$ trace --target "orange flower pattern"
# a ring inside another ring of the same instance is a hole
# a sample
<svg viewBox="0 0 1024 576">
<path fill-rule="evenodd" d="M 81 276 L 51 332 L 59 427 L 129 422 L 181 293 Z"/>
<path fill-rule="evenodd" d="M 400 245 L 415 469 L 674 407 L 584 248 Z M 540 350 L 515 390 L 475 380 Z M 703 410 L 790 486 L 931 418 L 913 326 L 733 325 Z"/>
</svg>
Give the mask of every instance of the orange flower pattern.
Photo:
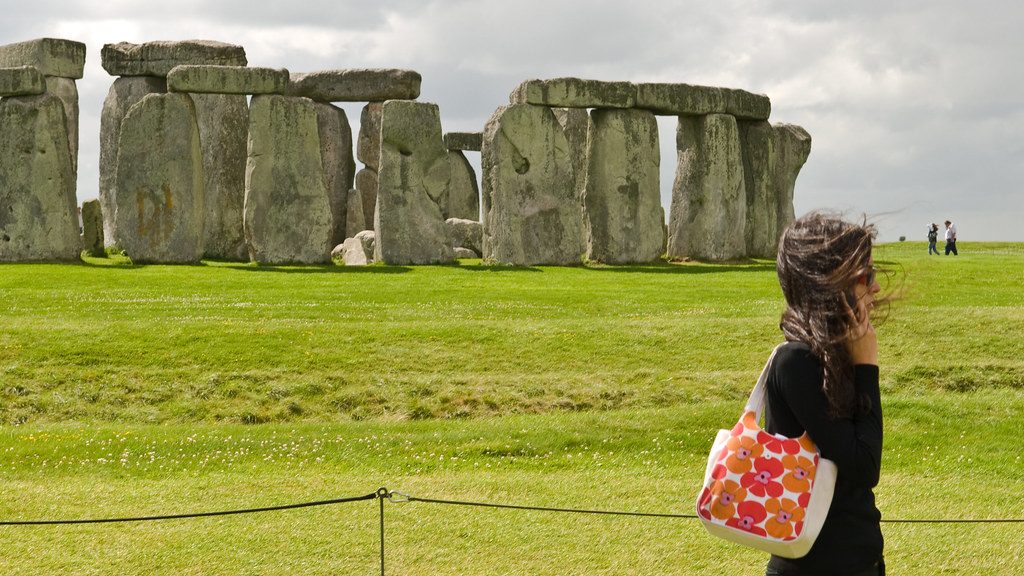
<svg viewBox="0 0 1024 576">
<path fill-rule="evenodd" d="M 816 447 L 807 435 L 793 439 L 766 433 L 760 429 L 752 412 L 747 412 L 733 429 L 712 470 L 712 479 L 698 501 L 698 514 L 711 522 L 762 535 L 775 540 L 786 541 L 797 538 L 802 531 L 805 512 L 814 483 L 819 458 Z"/>
</svg>

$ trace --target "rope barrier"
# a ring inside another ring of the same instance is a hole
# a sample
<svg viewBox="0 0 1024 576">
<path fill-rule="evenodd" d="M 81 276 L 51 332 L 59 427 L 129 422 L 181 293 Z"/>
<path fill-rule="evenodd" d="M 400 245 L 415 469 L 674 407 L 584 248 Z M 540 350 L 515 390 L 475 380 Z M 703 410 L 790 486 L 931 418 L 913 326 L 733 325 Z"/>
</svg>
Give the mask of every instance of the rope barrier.
<svg viewBox="0 0 1024 576">
<path fill-rule="evenodd" d="M 506 504 L 426 498 L 417 497 L 391 490 L 388 495 L 390 501 L 397 503 L 417 502 L 452 505 L 478 507 L 555 512 L 603 515 L 674 518 L 697 519 L 696 515 L 688 514 L 636 512 L 570 508 L 564 508 Z"/>
</svg>

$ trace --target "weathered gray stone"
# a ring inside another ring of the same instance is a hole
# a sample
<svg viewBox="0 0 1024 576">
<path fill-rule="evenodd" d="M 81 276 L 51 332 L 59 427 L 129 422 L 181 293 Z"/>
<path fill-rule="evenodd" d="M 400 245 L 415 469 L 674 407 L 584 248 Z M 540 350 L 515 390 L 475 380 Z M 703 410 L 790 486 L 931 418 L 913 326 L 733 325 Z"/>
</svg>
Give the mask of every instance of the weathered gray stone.
<svg viewBox="0 0 1024 576">
<path fill-rule="evenodd" d="M 381 158 L 374 228 L 376 233 L 375 259 L 389 264 L 422 264 L 451 263 L 454 258 L 445 227 L 442 207 L 446 204 L 450 173 L 448 153 L 443 143 L 438 105 L 399 100 L 391 100 L 384 103 L 381 127 Z"/>
<path fill-rule="evenodd" d="M 583 235 L 582 210 L 574 191 L 574 176 L 568 142 L 551 109 L 527 104 L 518 104 L 498 109 L 490 118 L 485 129 L 482 152 L 483 186 L 483 257 L 498 263 L 520 265 L 571 265 L 580 263 L 585 250 Z"/>
<path fill-rule="evenodd" d="M 353 188 L 348 191 L 347 200 L 347 209 L 345 227 L 346 233 L 357 233 L 364 230 L 370 229 L 372 222 L 366 220 L 362 204 L 362 197 L 360 193 L 357 189 Z"/>
<path fill-rule="evenodd" d="M 76 260 L 81 250 L 77 218 L 75 184 L 69 152 L 63 106 L 54 95 L 45 94 L 36 96 L 13 97 L 0 100 L 0 217 L 0 262 L 50 260 Z"/>
<path fill-rule="evenodd" d="M 14 67 L 0 68 L 0 97 L 27 96 L 38 95 L 46 92 L 46 82 L 39 70 L 31 66 L 24 66 L 20 67 Z"/>
<path fill-rule="evenodd" d="M 470 249 L 461 247 L 453 248 L 454 255 L 456 259 L 476 259 L 481 257 L 477 253 Z"/>
<path fill-rule="evenodd" d="M 77 176 L 79 137 L 79 101 L 78 92 L 75 80 L 68 78 L 52 76 L 45 76 L 46 92 L 52 94 L 60 99 L 64 107 L 71 159 L 74 172 Z"/>
<path fill-rule="evenodd" d="M 526 103 L 553 107 L 576 108 L 633 108 L 636 101 L 636 86 L 628 82 L 612 82 L 565 77 L 545 80 L 527 80 L 520 84 L 510 95 L 510 104 Z"/>
<path fill-rule="evenodd" d="M 764 120 L 759 122 L 739 122 L 739 133 L 745 180 L 746 211 L 745 242 L 747 255 L 766 258 L 775 256 L 779 232 L 777 224 L 778 201 L 776 189 L 775 163 L 776 159 L 775 146 L 775 135 L 770 124 Z"/>
<path fill-rule="evenodd" d="M 289 72 L 285 69 L 213 65 L 180 65 L 170 70 L 167 76 L 167 89 L 172 92 L 206 93 L 240 95 L 273 94 L 285 94 L 289 81 Z"/>
<path fill-rule="evenodd" d="M 346 266 L 357 266 L 366 265 L 374 262 L 375 240 L 375 233 L 371 230 L 365 230 L 358 233 L 353 237 L 346 239 L 344 243 L 334 250 L 338 253 L 332 257 L 341 257 Z"/>
<path fill-rule="evenodd" d="M 250 100 L 249 134 L 244 221 L 245 235 L 251 259 L 262 264 L 321 263 L 330 261 L 331 241 L 331 210 L 324 179 L 315 103 L 307 99 L 274 95 L 257 95 Z"/>
<path fill-rule="evenodd" d="M 119 234 L 118 244 L 134 262 L 187 263 L 199 262 L 203 252 L 204 198 L 204 179 L 200 138 L 194 102 L 187 94 L 150 94 L 132 106 L 121 125 L 115 182 L 117 203 L 115 217 Z"/>
<path fill-rule="evenodd" d="M 592 124 L 590 114 L 587 109 L 579 108 L 555 108 L 553 111 L 566 137 L 569 148 L 575 181 L 574 186 L 575 193 L 581 205 L 585 186 L 588 161 L 588 135 Z"/>
<path fill-rule="evenodd" d="M 151 76 L 165 78 L 174 67 L 181 65 L 205 65 L 246 66 L 247 62 L 244 49 L 240 46 L 210 40 L 186 40 L 182 41 L 156 41 L 138 44 L 124 42 L 104 45 L 101 52 L 102 67 L 112 76 Z"/>
<path fill-rule="evenodd" d="M 482 224 L 475 220 L 456 218 L 450 218 L 446 220 L 446 226 L 450 242 L 453 248 L 461 247 L 470 249 L 478 254 L 482 253 L 482 241 L 483 233 Z"/>
<path fill-rule="evenodd" d="M 482 144 L 482 132 L 449 132 L 444 134 L 444 140 L 446 147 L 450 150 L 475 151 L 480 152 Z"/>
<path fill-rule="evenodd" d="M 35 66 L 43 75 L 77 79 L 82 78 L 86 54 L 86 47 L 83 43 L 69 40 L 49 38 L 43 38 L 0 46 L 0 67 Z"/>
<path fill-rule="evenodd" d="M 383 102 L 371 102 L 364 106 L 361 112 L 357 149 L 357 158 L 368 168 L 376 172 L 380 165 L 380 131 Z"/>
<path fill-rule="evenodd" d="M 91 256 L 98 257 L 105 257 L 105 253 L 103 237 L 103 222 L 101 206 L 99 200 L 97 199 L 88 201 L 82 203 L 82 240 L 83 250 Z"/>
<path fill-rule="evenodd" d="M 480 217 L 479 188 L 474 170 L 462 151 L 456 150 L 448 150 L 451 177 L 447 195 L 447 203 L 443 213 L 446 218 L 461 218 L 476 220 Z"/>
<path fill-rule="evenodd" d="M 237 261 L 247 261 L 248 255 L 243 230 L 243 211 L 245 191 L 245 172 L 247 155 L 248 105 L 244 95 L 190 94 L 195 106 L 200 136 L 204 174 L 204 195 L 205 209 L 203 243 L 203 255 L 207 258 Z"/>
<path fill-rule="evenodd" d="M 776 124 L 771 127 L 775 133 L 775 148 L 776 158 L 775 163 L 776 191 L 778 202 L 777 223 L 779 234 L 795 220 L 794 207 L 794 193 L 796 180 L 811 151 L 811 137 L 807 131 L 800 126 L 788 124 Z"/>
<path fill-rule="evenodd" d="M 346 237 L 354 234 L 356 230 L 348 232 L 346 228 L 346 221 L 348 213 L 348 194 L 353 185 L 355 172 L 355 164 L 352 151 L 352 132 L 344 110 L 327 103 L 315 103 L 324 175 L 330 206 L 332 225 L 331 245 L 343 242 Z"/>
<path fill-rule="evenodd" d="M 651 112 L 635 110 L 593 110 L 589 139 L 589 147 L 584 200 L 588 238 L 588 259 L 612 264 L 643 263 L 657 261 L 663 252 L 663 213 L 660 201 L 660 152 L 657 121 Z"/>
<path fill-rule="evenodd" d="M 306 97 L 321 102 L 381 102 L 392 99 L 413 100 L 420 95 L 421 75 L 413 70 L 389 69 L 339 69 L 337 70 L 326 70 L 307 73 L 292 73 L 289 88 L 289 95 Z"/>
<path fill-rule="evenodd" d="M 711 260 L 726 260 L 741 257 L 745 254 L 745 208 L 744 176 L 736 118 L 721 113 L 702 116 L 680 116 L 677 137 L 678 165 L 673 191 L 668 238 L 668 255 L 673 258 L 688 257 Z"/>
<path fill-rule="evenodd" d="M 690 85 L 681 83 L 639 83 L 637 87 L 636 107 L 665 115 L 685 115 L 730 114 L 739 118 L 757 120 L 766 120 L 770 114 L 770 101 L 767 96 L 734 89 Z"/>
<path fill-rule="evenodd" d="M 355 182 L 355 188 L 358 192 L 360 196 L 360 202 L 364 215 L 364 221 L 367 229 L 372 229 L 375 219 L 376 208 L 379 185 L 379 179 L 376 171 L 368 168 L 363 168 L 356 173 Z"/>
<path fill-rule="evenodd" d="M 116 245 L 119 240 L 116 229 L 115 208 L 117 204 L 115 178 L 118 154 L 119 136 L 123 120 L 130 108 L 148 94 L 157 94 L 166 92 L 165 81 L 160 78 L 138 77 L 136 78 L 118 78 L 113 82 L 103 105 L 100 128 L 99 175 L 99 197 L 104 218 L 104 240 L 108 246 Z"/>
</svg>

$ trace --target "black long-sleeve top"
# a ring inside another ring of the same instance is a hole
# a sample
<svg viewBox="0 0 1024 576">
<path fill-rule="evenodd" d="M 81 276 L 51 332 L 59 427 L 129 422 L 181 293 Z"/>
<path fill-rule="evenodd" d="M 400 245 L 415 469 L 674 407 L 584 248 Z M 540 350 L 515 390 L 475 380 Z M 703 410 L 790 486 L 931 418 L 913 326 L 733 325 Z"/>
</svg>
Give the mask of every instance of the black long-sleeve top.
<svg viewBox="0 0 1024 576">
<path fill-rule="evenodd" d="M 766 383 L 767 392 L 765 424 L 766 431 L 795 438 L 807 431 L 823 457 L 833 461 L 838 470 L 833 499 L 824 525 L 810 552 L 802 558 L 790 559 L 772 556 L 768 565 L 787 574 L 850 574 L 865 571 L 881 559 L 883 548 L 879 511 L 876 507 L 873 490 L 879 479 L 883 436 L 878 367 L 874 365 L 855 365 L 854 381 L 857 395 L 867 394 L 871 404 L 870 410 L 848 418 L 834 419 L 829 416 L 828 401 L 822 389 L 824 369 L 805 343 L 789 342 L 780 348 L 768 373 Z"/>
</svg>

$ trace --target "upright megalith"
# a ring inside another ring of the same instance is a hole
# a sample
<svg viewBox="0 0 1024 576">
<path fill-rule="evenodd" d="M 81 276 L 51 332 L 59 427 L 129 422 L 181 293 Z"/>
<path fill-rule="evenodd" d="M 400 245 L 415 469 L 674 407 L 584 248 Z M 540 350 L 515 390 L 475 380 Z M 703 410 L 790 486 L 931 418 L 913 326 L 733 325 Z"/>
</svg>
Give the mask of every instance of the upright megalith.
<svg viewBox="0 0 1024 576">
<path fill-rule="evenodd" d="M 68 141 L 65 114 L 61 101 L 52 94 L 12 97 L 0 99 L 0 214 L 0 262 L 78 259 L 81 249 L 76 210 L 75 183 Z"/>
<path fill-rule="evenodd" d="M 724 114 L 710 114 L 702 116 L 680 116 L 677 135 L 678 166 L 673 191 L 668 234 L 668 256 L 676 258 L 687 257 L 712 260 L 727 260 L 744 256 L 746 207 L 745 184 L 736 117 Z"/>
<path fill-rule="evenodd" d="M 775 255 L 779 233 L 778 224 L 778 199 L 775 170 L 776 157 L 774 132 L 767 120 L 758 122 L 742 122 L 738 124 L 745 182 L 746 215 L 745 230 L 745 246 L 747 256 L 767 258 Z"/>
<path fill-rule="evenodd" d="M 115 213 L 118 202 L 115 182 L 121 126 L 130 108 L 150 94 L 161 94 L 166 92 L 166 81 L 162 78 L 140 76 L 134 77 L 118 78 L 111 85 L 102 108 L 100 126 L 99 173 L 99 197 L 104 218 L 104 240 L 108 246 L 119 243 Z"/>
<path fill-rule="evenodd" d="M 793 200 L 796 180 L 810 153 L 811 147 L 811 137 L 803 127 L 790 124 L 776 124 L 771 127 L 775 133 L 775 176 L 778 201 L 777 224 L 780 233 L 795 220 Z"/>
<path fill-rule="evenodd" d="M 592 124 L 590 114 L 586 108 L 554 108 L 553 112 L 561 127 L 568 143 L 575 181 L 574 186 L 576 196 L 582 204 L 583 193 L 585 185 L 588 160 L 588 136 Z"/>
<path fill-rule="evenodd" d="M 568 142 L 551 108 L 526 104 L 517 104 L 499 108 L 490 118 L 484 131 L 482 153 L 483 257 L 499 263 L 518 265 L 571 265 L 580 263 L 585 250 L 581 207 L 576 196 L 572 163 Z"/>
<path fill-rule="evenodd" d="M 449 150 L 447 154 L 450 166 L 451 177 L 447 195 L 447 201 L 443 211 L 445 218 L 456 218 L 474 220 L 478 220 L 480 216 L 479 191 L 476 174 L 462 150 Z"/>
<path fill-rule="evenodd" d="M 102 211 L 100 203 L 98 199 L 83 202 L 81 207 L 82 223 L 82 247 L 85 252 L 91 256 L 97 257 L 101 257 L 105 256 L 103 236 L 103 226 Z"/>
<path fill-rule="evenodd" d="M 660 200 L 660 153 L 657 122 L 653 114 L 645 110 L 593 110 L 590 132 L 587 139 L 589 143 L 583 201 L 586 217 L 588 259 L 612 264 L 643 263 L 655 261 L 661 256 L 664 242 L 663 215 Z"/>
<path fill-rule="evenodd" d="M 324 178 L 315 104 L 309 99 L 275 95 L 258 95 L 250 101 L 248 154 L 245 183 L 244 230 L 251 260 L 262 264 L 325 263 L 330 261 L 332 224 L 331 209 Z"/>
<path fill-rule="evenodd" d="M 45 76 L 46 92 L 58 97 L 64 106 L 70 153 L 73 170 L 77 175 L 79 138 L 79 96 L 75 80 L 68 78 L 53 76 Z"/>
<path fill-rule="evenodd" d="M 366 229 L 373 229 L 375 217 L 379 185 L 379 178 L 376 170 L 368 168 L 363 168 L 356 173 L 354 187 L 360 197 L 360 205 L 363 211 L 363 218 L 365 223 Z"/>
<path fill-rule="evenodd" d="M 135 262 L 176 263 L 197 263 L 203 254 L 204 200 L 204 178 L 201 143 L 195 106 L 191 98 L 184 94 L 149 94 L 132 107 L 122 122 L 119 136 L 117 165 L 115 178 L 116 194 L 115 218 L 119 245 Z"/>
<path fill-rule="evenodd" d="M 383 102 L 370 102 L 363 107 L 360 117 L 360 126 L 356 148 L 356 158 L 365 165 L 355 175 L 355 188 L 361 197 L 360 202 L 363 208 L 366 228 L 371 229 L 373 225 L 378 189 L 378 172 L 380 164 L 380 130 L 383 107 Z"/>
<path fill-rule="evenodd" d="M 348 204 L 348 194 L 354 183 L 355 167 L 352 150 L 352 133 L 345 110 L 326 103 L 315 103 L 325 184 L 329 200 L 332 225 L 331 245 L 335 246 L 362 229 L 347 231 Z"/>
<path fill-rule="evenodd" d="M 245 96 L 226 94 L 206 94 L 192 93 L 191 97 L 195 105 L 200 137 L 204 178 L 204 198 L 205 208 L 203 242 L 203 257 L 208 258 L 237 261 L 249 260 L 243 232 L 243 211 L 245 191 L 245 172 L 247 155 L 248 105 Z"/>
<path fill-rule="evenodd" d="M 447 236 L 442 207 L 446 204 L 450 175 L 450 167 L 447 150 L 443 143 L 438 105 L 392 99 L 384 103 L 382 116 L 379 185 L 374 225 L 375 233 L 375 259 L 390 264 L 433 264 L 454 262 L 454 256 Z"/>
<path fill-rule="evenodd" d="M 354 234 L 360 231 L 366 230 L 372 228 L 372 221 L 368 223 L 364 214 L 361 196 L 356 188 L 351 188 L 348 192 L 346 199 L 347 208 L 346 213 L 345 230 L 347 234 Z"/>
<path fill-rule="evenodd" d="M 420 95 L 421 75 L 415 71 L 398 69 L 339 69 L 291 74 L 288 95 L 306 97 L 319 102 L 382 102 L 386 100 L 414 100 Z"/>
<path fill-rule="evenodd" d="M 526 103 L 554 107 L 577 108 L 632 108 L 636 100 L 636 86 L 628 82 L 619 81 L 615 82 L 592 80 L 568 77 L 543 80 L 536 79 L 524 81 L 510 94 L 510 103 L 515 104 Z"/>
<path fill-rule="evenodd" d="M 101 52 L 101 65 L 112 76 L 146 76 L 166 78 L 172 69 L 180 65 L 200 65 L 247 66 L 247 61 L 244 49 L 240 46 L 210 40 L 186 40 L 182 41 L 156 41 L 138 44 L 124 42 L 104 45 Z"/>
</svg>

